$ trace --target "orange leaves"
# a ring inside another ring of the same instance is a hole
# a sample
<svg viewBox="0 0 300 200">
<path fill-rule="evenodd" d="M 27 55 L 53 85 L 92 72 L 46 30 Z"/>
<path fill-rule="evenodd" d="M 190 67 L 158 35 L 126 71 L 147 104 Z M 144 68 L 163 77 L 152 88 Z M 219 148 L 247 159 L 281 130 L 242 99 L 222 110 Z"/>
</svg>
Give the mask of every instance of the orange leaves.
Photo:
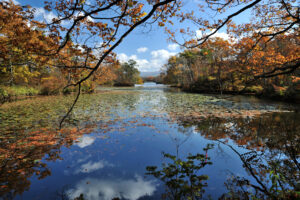
<svg viewBox="0 0 300 200">
<path fill-rule="evenodd" d="M 6 2 L 0 2 L 0 24 L 1 28 L 0 32 L 1 52 L 0 59 L 4 59 L 1 67 L 5 66 L 16 69 L 9 72 L 5 73 L 1 78 L 1 82 L 7 82 L 10 76 L 14 76 L 16 79 L 11 82 L 17 84 L 23 83 L 27 84 L 32 83 L 33 78 L 36 78 L 39 73 L 38 71 L 47 59 L 43 56 L 39 55 L 48 50 L 54 42 L 42 32 L 35 27 L 42 28 L 46 26 L 42 23 L 38 23 L 31 18 L 32 11 L 22 8 L 21 6 Z M 33 69 L 33 65 L 35 65 L 34 70 Z"/>
<path fill-rule="evenodd" d="M 143 3 L 134 0 L 124 1 L 96 1 L 88 2 L 85 0 L 76 1 L 72 0 L 66 1 L 56 0 L 58 1 L 46 1 L 44 7 L 46 11 L 55 13 L 54 19 L 48 25 L 33 20 L 34 9 L 31 11 L 22 8 L 21 6 L 11 5 L 6 8 L 0 8 L 0 26 L 4 28 L 0 34 L 7 37 L 0 37 L 1 42 L 8 44 L 1 46 L 1 52 L 5 52 L 2 59 L 10 61 L 4 64 L 9 67 L 9 62 L 22 63 L 26 63 L 30 62 L 36 64 L 39 68 L 33 68 L 45 72 L 60 74 L 57 76 L 62 82 L 75 83 L 85 76 L 89 76 L 89 72 L 96 64 L 100 60 L 104 61 L 104 67 L 108 62 L 115 62 L 107 57 L 112 57 L 111 48 L 114 48 L 122 35 L 125 36 L 132 31 L 131 28 L 138 25 L 147 15 L 148 10 L 155 8 L 152 13 L 152 17 L 159 23 L 159 26 L 164 26 L 167 22 L 172 23 L 168 17 L 175 16 L 175 12 L 180 2 L 176 2 L 146 1 Z M 55 90 L 54 85 L 45 79 L 43 84 L 46 88 Z M 98 78 L 99 73 L 92 78 L 107 82 L 107 78 Z M 113 79 L 113 70 L 105 72 Z M 40 75 L 40 80 L 47 77 Z M 13 50 L 14 56 L 10 55 Z M 36 29 L 37 27 L 43 30 Z M 43 69 L 47 66 L 46 70 Z"/>
<path fill-rule="evenodd" d="M 129 20 L 133 23 L 137 23 L 142 18 L 147 15 L 147 13 L 143 11 L 142 10 L 144 6 L 144 4 L 142 3 L 137 3 L 137 1 L 132 1 L 134 2 L 129 2 L 128 4 L 130 8 L 127 12 L 128 16 L 130 16 L 131 20 Z"/>
<path fill-rule="evenodd" d="M 249 89 L 250 92 L 262 92 L 267 83 L 275 83 L 275 93 L 283 94 L 287 87 L 291 84 L 292 80 L 288 78 L 289 75 L 275 77 L 278 79 L 270 79 L 263 82 L 259 80 L 255 83 L 252 79 L 264 73 L 269 72 L 288 63 L 292 63 L 299 58 L 300 47 L 296 44 L 299 42 L 299 37 L 294 34 L 278 37 L 277 40 L 268 41 L 268 38 L 262 38 L 258 43 L 251 37 L 244 37 L 239 40 L 232 42 L 217 37 L 210 39 L 203 44 L 200 49 L 196 48 L 194 50 L 199 52 L 194 59 L 197 60 L 193 62 L 190 56 L 185 56 L 184 60 L 181 55 L 189 55 L 183 52 L 177 56 L 178 60 L 170 59 L 165 67 L 167 67 L 165 79 L 166 83 L 179 85 L 188 89 L 190 88 L 201 91 L 216 91 L 221 90 L 230 92 L 242 90 L 245 85 L 251 80 L 253 84 L 257 84 Z M 184 44 L 186 45 L 193 44 L 193 39 Z"/>
<path fill-rule="evenodd" d="M 293 84 L 294 83 L 298 83 L 299 82 L 300 84 L 300 77 L 293 76 L 291 77 L 292 79 Z"/>
<path fill-rule="evenodd" d="M 132 7 L 137 4 L 138 1 L 133 0 L 129 0 L 131 1 L 128 1 L 128 6 L 131 7 Z"/>
<path fill-rule="evenodd" d="M 30 184 L 30 177 L 35 174 L 40 179 L 44 178 L 52 173 L 47 169 L 47 165 L 42 160 L 46 156 L 48 161 L 54 161 L 60 158 L 59 156 L 62 145 L 68 146 L 74 143 L 74 141 L 85 133 L 89 133 L 92 129 L 85 129 L 79 130 L 71 127 L 58 131 L 52 129 L 42 128 L 38 130 L 15 134 L 13 136 L 9 134 L 2 137 L 0 150 L 1 154 L 0 158 L 0 162 L 4 164 L 1 169 L 4 176 L 0 177 L 1 186 L 0 187 L 0 196 L 10 191 L 14 191 L 16 193 L 22 193 Z"/>
<path fill-rule="evenodd" d="M 157 24 L 161 27 L 165 26 L 165 23 L 161 22 L 160 22 Z"/>
</svg>

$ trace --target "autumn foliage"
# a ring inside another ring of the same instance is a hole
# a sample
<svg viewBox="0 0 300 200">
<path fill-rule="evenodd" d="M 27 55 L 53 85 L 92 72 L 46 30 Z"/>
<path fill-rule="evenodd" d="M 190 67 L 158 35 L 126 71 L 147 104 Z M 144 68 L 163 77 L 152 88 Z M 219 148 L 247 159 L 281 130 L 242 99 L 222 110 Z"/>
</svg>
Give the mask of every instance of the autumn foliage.
<svg viewBox="0 0 300 200">
<path fill-rule="evenodd" d="M 248 93 L 265 94 L 277 96 L 282 96 L 286 98 L 299 98 L 299 92 L 298 88 L 299 84 L 298 80 L 300 75 L 298 70 L 287 73 L 278 74 L 274 75 L 272 72 L 276 71 L 277 67 L 286 65 L 297 62 L 300 54 L 300 50 L 299 45 L 300 39 L 297 34 L 289 34 L 279 37 L 275 40 L 267 42 L 267 38 L 262 39 L 258 44 L 254 45 L 255 41 L 250 37 L 244 37 L 236 41 L 230 41 L 219 38 L 214 38 L 209 40 L 199 48 L 194 48 L 190 50 L 186 50 L 176 56 L 170 58 L 168 62 L 165 66 L 165 83 L 176 85 L 185 89 L 198 92 L 233 93 Z"/>
<path fill-rule="evenodd" d="M 7 90 L 8 86 L 20 86 L 30 88 L 36 88 L 44 95 L 49 95 L 74 92 L 77 88 L 71 87 L 65 88 L 65 86 L 73 84 L 80 80 L 88 74 L 93 65 L 97 60 L 95 50 L 87 49 L 81 49 L 71 40 L 66 43 L 63 50 L 57 51 L 59 45 L 57 36 L 45 32 L 45 24 L 34 20 L 35 10 L 28 6 L 15 5 L 13 2 L 5 1 L 0 3 L 0 56 L 0 97 L 1 101 L 9 100 L 14 96 L 20 93 L 12 93 Z M 93 74 L 91 78 L 85 81 L 82 85 L 83 92 L 93 92 L 97 84 L 111 84 L 116 78 L 116 70 L 119 65 L 113 53 L 105 58 L 105 62 Z"/>
<path fill-rule="evenodd" d="M 294 0 L 274 0 L 266 2 L 261 0 L 248 0 L 212 1 L 208 0 L 199 2 L 199 6 L 188 10 L 180 11 L 184 4 L 180 1 L 173 0 L 140 2 L 131 0 L 127 1 L 117 0 L 103 1 L 99 0 L 91 1 L 51 1 L 45 2 L 45 10 L 56 13 L 52 20 L 47 22 L 37 21 L 35 17 L 35 9 L 28 6 L 15 5 L 12 1 L 4 1 L 0 3 L 0 52 L 0 67 L 1 85 L 18 85 L 38 87 L 46 94 L 68 93 L 80 89 L 87 92 L 93 92 L 98 84 L 113 84 L 121 81 L 120 66 L 113 51 L 134 29 L 147 22 L 163 27 L 170 36 L 170 40 L 188 48 L 179 55 L 170 59 L 166 67 L 166 73 L 165 82 L 177 85 L 195 91 L 236 92 L 259 92 L 272 90 L 278 94 L 286 96 L 292 95 L 298 91 L 299 45 L 299 8 Z M 233 18 L 248 10 L 252 10 L 253 19 L 246 23 L 235 24 Z M 197 14 L 206 12 L 205 8 L 222 15 L 228 11 L 234 10 L 232 14 L 212 20 Z M 222 29 L 226 27 L 231 39 L 227 41 L 212 36 Z M 178 30 L 172 31 L 171 26 L 177 19 L 180 24 L 187 21 L 192 23 L 197 27 L 183 26 Z M 177 40 L 177 34 L 188 36 L 183 43 Z M 195 36 L 195 31 L 201 32 L 200 37 Z M 116 11 L 115 15 L 110 13 L 111 8 Z"/>
<path fill-rule="evenodd" d="M 10 133 L 1 135 L 0 158 L 0 170 L 1 174 L 0 181 L 0 196 L 3 197 L 9 193 L 13 196 L 20 194 L 29 189 L 31 184 L 30 177 L 36 176 L 40 179 L 42 179 L 52 174 L 50 170 L 42 159 L 49 161 L 54 161 L 60 159 L 61 146 L 70 147 L 75 141 L 90 130 L 86 129 L 79 130 L 76 128 L 70 128 L 59 131 L 53 130 L 47 128 L 43 128 L 35 131 L 23 131 L 18 132 L 18 137 L 12 137 Z"/>
</svg>

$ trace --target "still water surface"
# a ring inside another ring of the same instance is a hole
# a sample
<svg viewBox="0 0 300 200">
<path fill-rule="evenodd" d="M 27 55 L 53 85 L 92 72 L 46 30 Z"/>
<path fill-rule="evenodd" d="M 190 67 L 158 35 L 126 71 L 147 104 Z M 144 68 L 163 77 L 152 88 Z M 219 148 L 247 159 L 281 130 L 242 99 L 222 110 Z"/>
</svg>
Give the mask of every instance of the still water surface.
<svg viewBox="0 0 300 200">
<path fill-rule="evenodd" d="M 251 97 L 214 96 L 179 92 L 165 86 L 147 83 L 133 88 L 100 88 L 98 94 L 87 94 L 80 96 L 79 102 L 61 130 L 57 130 L 59 122 L 71 104 L 74 96 L 39 97 L 34 99 L 5 104 L 0 107 L 0 199 L 102 199 L 106 200 L 117 199 L 181 199 L 194 198 L 215 199 L 229 197 L 255 196 L 259 198 L 270 198 L 273 194 L 287 191 L 291 189 L 295 190 L 299 187 L 300 119 L 299 106 L 261 100 Z M 273 176 L 280 177 L 276 190 L 272 186 Z M 188 157 L 197 153 L 199 157 Z M 210 149 L 204 149 L 209 143 Z M 188 166 L 188 172 L 184 166 Z"/>
</svg>

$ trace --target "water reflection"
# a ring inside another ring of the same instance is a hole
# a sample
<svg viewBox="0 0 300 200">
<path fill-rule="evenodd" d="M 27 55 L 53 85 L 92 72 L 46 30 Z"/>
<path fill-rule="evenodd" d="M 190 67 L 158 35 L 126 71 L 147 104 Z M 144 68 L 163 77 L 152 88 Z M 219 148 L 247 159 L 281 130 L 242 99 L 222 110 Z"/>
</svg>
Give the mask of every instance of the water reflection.
<svg viewBox="0 0 300 200">
<path fill-rule="evenodd" d="M 108 162 L 104 160 L 103 160 L 96 162 L 90 161 L 81 165 L 78 169 L 76 169 L 74 173 L 76 174 L 81 173 L 89 173 L 99 170 L 99 169 L 103 169 L 105 167 L 113 167 L 113 165 Z"/>
<path fill-rule="evenodd" d="M 39 180 L 51 175 L 51 171 L 47 166 L 48 162 L 61 159 L 60 155 L 61 151 L 60 150 L 62 146 L 71 146 L 77 138 L 88 131 L 87 129 L 79 131 L 75 129 L 69 130 L 65 129 L 60 131 L 44 129 L 32 132 L 26 131 L 13 135 L 9 134 L 1 134 L 0 153 L 0 197 L 7 199 L 12 199 L 15 195 L 20 194 L 29 189 L 31 184 L 30 177 L 36 176 Z"/>
<path fill-rule="evenodd" d="M 67 109 L 72 97 L 58 97 L 19 102 L 0 106 L 0 199 L 54 199 L 53 193 L 63 189 L 67 199 L 81 198 L 90 199 L 159 199 L 163 193 L 165 197 L 196 198 L 253 198 L 278 198 L 284 195 L 295 197 L 293 191 L 299 191 L 299 173 L 300 135 L 299 113 L 292 112 L 283 105 L 245 102 L 236 102 L 203 95 L 172 92 L 154 87 L 150 89 L 122 88 L 91 95 L 82 95 L 72 114 L 67 120 L 66 129 L 59 132 L 53 128 L 57 126 L 57 121 Z M 137 175 L 145 174 L 146 166 L 157 166 L 152 172 L 152 176 L 142 177 Z M 207 155 L 201 148 L 214 142 L 214 148 L 209 150 Z M 210 156 L 213 165 L 208 165 Z M 160 152 L 166 152 L 163 157 Z M 169 176 L 162 180 L 165 175 Z"/>
<path fill-rule="evenodd" d="M 80 148 L 84 148 L 93 144 L 95 140 L 96 139 L 90 136 L 85 135 L 83 136 L 79 139 L 78 140 L 78 141 L 76 145 L 80 147 Z"/>
<path fill-rule="evenodd" d="M 198 153 L 194 155 L 189 155 L 184 159 L 178 158 L 178 150 L 176 155 L 172 155 L 167 153 L 163 153 L 163 157 L 171 160 L 171 162 L 165 163 L 162 164 L 162 167 L 158 166 L 147 166 L 145 170 L 149 171 L 145 174 L 151 175 L 162 181 L 165 184 L 166 192 L 161 195 L 162 199 L 178 200 L 191 199 L 202 199 L 205 189 L 204 189 L 207 185 L 208 176 L 198 172 L 207 165 L 211 165 L 210 159 L 207 155 L 207 151 L 214 146 L 210 144 L 202 150 L 206 153 L 204 154 Z"/>
<path fill-rule="evenodd" d="M 262 115 L 254 118 L 229 118 L 231 119 L 212 118 L 198 122 L 190 122 L 188 123 L 184 120 L 180 122 L 186 126 L 195 126 L 199 133 L 209 139 L 217 141 L 231 149 L 233 153 L 239 157 L 250 177 L 249 178 L 238 176 L 233 172 L 230 173 L 231 177 L 224 183 L 230 192 L 221 196 L 224 198 L 240 198 L 244 199 L 253 196 L 257 198 L 294 198 L 299 195 L 300 187 L 300 166 L 299 162 L 300 158 L 300 134 L 299 113 L 289 112 L 291 113 L 275 113 Z"/>
<path fill-rule="evenodd" d="M 110 179 L 106 180 L 91 178 L 86 178 L 78 182 L 74 188 L 67 191 L 67 195 L 70 199 L 74 199 L 81 196 L 83 199 L 96 200 L 105 200 L 120 199 L 137 200 L 142 197 L 150 196 L 154 193 L 156 189 L 156 185 L 154 182 L 145 180 L 140 176 L 136 175 L 134 179 L 126 179 L 128 180 L 120 179 Z"/>
<path fill-rule="evenodd" d="M 299 141 L 300 125 L 298 122 L 300 118 L 300 113 L 289 112 L 287 113 L 273 113 L 261 115 L 256 117 L 238 118 L 213 118 L 201 119 L 200 121 L 194 120 L 187 120 L 181 117 L 177 122 L 187 127 L 192 126 L 202 135 L 209 139 L 215 140 L 229 138 L 239 145 L 244 145 L 250 149 L 262 150 L 262 148 L 269 148 L 282 149 L 288 146 L 295 146 L 299 151 Z"/>
<path fill-rule="evenodd" d="M 263 199 L 296 199 L 299 195 L 300 190 L 298 161 L 290 161 L 290 158 L 286 157 L 286 155 L 279 155 L 273 156 L 267 155 L 263 152 L 250 151 L 246 153 L 239 153 L 239 151 L 230 145 L 224 144 L 231 148 L 234 153 L 238 155 L 243 163 L 243 167 L 246 169 L 250 176 L 250 178 L 242 177 L 233 175 L 225 182 L 225 186 L 226 186 L 229 192 L 221 196 L 225 199 L 231 198 L 234 199 L 247 199 L 253 196 L 253 197 Z"/>
</svg>

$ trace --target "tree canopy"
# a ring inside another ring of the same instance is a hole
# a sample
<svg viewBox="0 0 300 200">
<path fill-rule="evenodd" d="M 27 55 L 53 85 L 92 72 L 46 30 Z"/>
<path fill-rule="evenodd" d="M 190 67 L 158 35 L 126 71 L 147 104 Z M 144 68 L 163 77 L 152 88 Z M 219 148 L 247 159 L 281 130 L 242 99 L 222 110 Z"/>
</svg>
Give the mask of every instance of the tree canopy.
<svg viewBox="0 0 300 200">
<path fill-rule="evenodd" d="M 0 1 L 0 68 L 1 84 L 9 85 L 20 84 L 33 84 L 46 86 L 45 93 L 50 93 L 58 88 L 65 87 L 66 91 L 71 86 L 78 87 L 78 95 L 82 89 L 93 91 L 96 82 L 100 83 L 109 82 L 117 77 L 115 73 L 119 65 L 114 50 L 138 27 L 156 26 L 164 28 L 171 41 L 179 44 L 187 50 L 179 55 L 180 65 L 185 66 L 190 69 L 185 71 L 188 82 L 193 82 L 199 77 L 199 73 L 214 73 L 219 86 L 219 90 L 223 91 L 225 74 L 229 74 L 233 83 L 238 71 L 246 78 L 242 81 L 246 83 L 264 78 L 276 77 L 280 75 L 293 73 L 294 78 L 298 79 L 297 71 L 300 67 L 299 40 L 300 7 L 296 0 L 205 0 L 196 2 L 198 6 L 186 8 L 184 1 L 176 0 L 146 0 L 142 1 L 128 0 L 70 0 L 64 1 L 58 0 L 46 1 L 44 9 L 55 14 L 50 21 L 36 20 L 36 9 L 28 5 L 17 5 L 10 1 Z M 215 34 L 226 29 L 230 37 L 226 42 L 215 38 Z M 239 16 L 245 13 L 251 15 L 247 21 L 235 22 Z M 201 68 L 201 72 L 193 66 L 200 60 L 208 65 Z M 214 62 L 215 69 L 208 69 Z M 175 23 L 180 25 L 172 28 Z M 57 86 L 58 80 L 62 80 Z M 191 72 L 197 70 L 196 74 Z"/>
</svg>

